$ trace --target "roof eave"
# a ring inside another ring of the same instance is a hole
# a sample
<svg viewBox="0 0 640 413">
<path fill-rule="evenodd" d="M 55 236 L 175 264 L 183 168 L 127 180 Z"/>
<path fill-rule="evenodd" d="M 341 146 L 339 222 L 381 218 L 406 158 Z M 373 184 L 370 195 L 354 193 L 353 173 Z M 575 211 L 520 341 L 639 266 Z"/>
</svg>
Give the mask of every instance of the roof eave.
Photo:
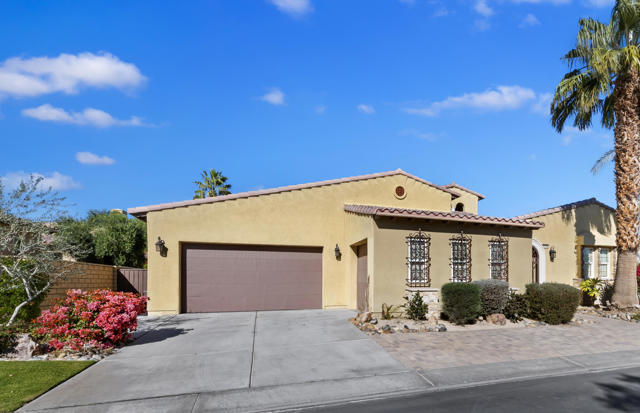
<svg viewBox="0 0 640 413">
<path fill-rule="evenodd" d="M 305 189 L 309 189 L 319 187 L 385 177 L 397 175 L 402 175 L 422 183 L 450 194 L 456 199 L 460 194 L 442 186 L 437 185 L 400 169 L 397 170 L 337 179 L 301 184 L 287 186 L 261 190 L 251 191 L 228 195 L 167 203 L 138 207 L 128 208 L 127 212 L 135 217 L 143 216 L 150 212 L 196 205 L 214 203 L 230 200 L 247 198 Z"/>
</svg>

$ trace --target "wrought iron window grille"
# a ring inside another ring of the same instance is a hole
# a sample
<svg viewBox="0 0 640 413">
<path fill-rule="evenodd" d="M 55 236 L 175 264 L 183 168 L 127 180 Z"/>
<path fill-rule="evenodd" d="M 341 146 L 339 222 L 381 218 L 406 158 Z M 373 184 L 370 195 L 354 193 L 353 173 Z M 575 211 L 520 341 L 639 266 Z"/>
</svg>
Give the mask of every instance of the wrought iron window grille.
<svg viewBox="0 0 640 413">
<path fill-rule="evenodd" d="M 461 231 L 459 235 L 454 236 L 450 238 L 451 258 L 450 256 L 451 279 L 452 282 L 471 282 L 471 238 L 467 236 Z"/>
<path fill-rule="evenodd" d="M 430 243 L 431 239 L 429 235 L 422 233 L 420 229 L 417 233 L 411 234 L 406 238 L 406 242 L 408 250 L 407 263 L 407 286 L 414 287 L 430 287 Z"/>
<path fill-rule="evenodd" d="M 504 238 L 500 233 L 498 236 L 489 240 L 489 259 L 490 275 L 491 279 L 495 279 L 509 282 L 508 272 L 508 239 Z"/>
</svg>

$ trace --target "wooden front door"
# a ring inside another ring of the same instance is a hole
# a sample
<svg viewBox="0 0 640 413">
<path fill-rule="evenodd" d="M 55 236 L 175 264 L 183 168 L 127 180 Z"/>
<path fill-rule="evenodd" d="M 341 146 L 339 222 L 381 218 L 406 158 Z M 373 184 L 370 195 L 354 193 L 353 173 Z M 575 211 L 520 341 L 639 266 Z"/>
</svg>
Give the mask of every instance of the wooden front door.
<svg viewBox="0 0 640 413">
<path fill-rule="evenodd" d="M 367 248 L 367 244 L 357 246 L 356 254 L 357 252 L 357 305 L 359 311 L 368 311 L 368 301 L 367 297 L 368 289 L 368 278 L 367 255 L 368 255 Z"/>
<path fill-rule="evenodd" d="M 538 252 L 536 248 L 532 247 L 532 283 L 539 283 L 539 256 Z"/>
</svg>

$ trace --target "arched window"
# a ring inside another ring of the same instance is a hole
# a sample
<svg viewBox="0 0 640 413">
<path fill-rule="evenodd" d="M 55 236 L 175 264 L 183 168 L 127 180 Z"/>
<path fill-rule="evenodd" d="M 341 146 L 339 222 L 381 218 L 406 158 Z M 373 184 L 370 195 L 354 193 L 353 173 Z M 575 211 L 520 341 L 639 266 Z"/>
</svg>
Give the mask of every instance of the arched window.
<svg viewBox="0 0 640 413">
<path fill-rule="evenodd" d="M 463 212 L 464 210 L 464 204 L 460 202 L 461 203 L 457 203 L 455 207 L 455 211 Z"/>
</svg>

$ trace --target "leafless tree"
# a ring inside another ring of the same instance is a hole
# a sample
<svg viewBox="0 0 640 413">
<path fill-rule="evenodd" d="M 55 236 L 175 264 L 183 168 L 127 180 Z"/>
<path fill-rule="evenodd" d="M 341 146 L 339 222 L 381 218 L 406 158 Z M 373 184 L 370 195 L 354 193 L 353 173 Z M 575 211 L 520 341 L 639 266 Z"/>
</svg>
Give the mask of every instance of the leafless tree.
<svg viewBox="0 0 640 413">
<path fill-rule="evenodd" d="M 32 175 L 27 182 L 23 182 L 14 190 L 6 192 L 0 178 L 0 275 L 2 279 L 0 286 L 0 293 L 12 291 L 23 291 L 25 299 L 16 306 L 6 325 L 12 324 L 22 308 L 44 294 L 59 279 L 68 275 L 78 267 L 72 262 L 62 260 L 68 256 L 77 256 L 82 254 L 75 245 L 71 245 L 60 232 L 61 228 L 57 222 L 66 212 L 63 207 L 64 198 L 50 188 L 43 188 L 43 177 Z"/>
</svg>

